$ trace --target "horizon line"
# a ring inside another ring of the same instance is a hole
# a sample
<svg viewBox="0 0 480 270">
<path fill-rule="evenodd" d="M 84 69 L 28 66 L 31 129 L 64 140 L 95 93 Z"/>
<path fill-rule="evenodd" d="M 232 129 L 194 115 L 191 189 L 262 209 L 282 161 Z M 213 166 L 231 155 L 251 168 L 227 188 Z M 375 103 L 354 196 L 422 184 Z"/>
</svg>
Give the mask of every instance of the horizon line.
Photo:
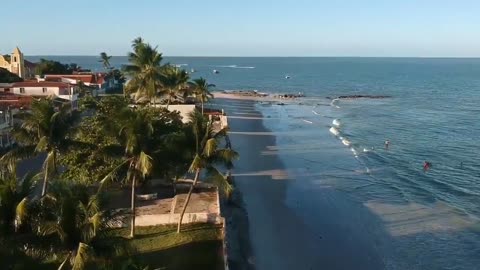
<svg viewBox="0 0 480 270">
<path fill-rule="evenodd" d="M 210 56 L 190 55 L 186 56 L 172 55 L 162 55 L 162 57 L 193 58 L 412 58 L 435 59 L 480 59 L 480 56 L 233 56 L 229 55 L 221 56 Z M 25 57 L 55 56 L 66 57 L 66 56 L 75 57 L 100 57 L 97 55 L 82 54 L 78 55 L 72 54 L 73 55 L 65 54 L 51 54 L 53 55 L 45 54 L 37 54 L 35 55 L 25 55 Z M 129 57 L 126 55 L 109 55 L 112 57 Z"/>
</svg>

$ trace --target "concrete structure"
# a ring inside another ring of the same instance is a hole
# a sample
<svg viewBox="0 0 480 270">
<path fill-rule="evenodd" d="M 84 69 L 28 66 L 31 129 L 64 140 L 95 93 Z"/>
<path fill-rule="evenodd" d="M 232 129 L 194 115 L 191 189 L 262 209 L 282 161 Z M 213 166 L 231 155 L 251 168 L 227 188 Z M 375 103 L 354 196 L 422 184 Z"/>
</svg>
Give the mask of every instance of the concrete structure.
<svg viewBox="0 0 480 270">
<path fill-rule="evenodd" d="M 17 75 L 22 78 L 31 78 L 34 76 L 34 72 L 35 64 L 32 63 L 25 60 L 23 54 L 17 46 L 10 56 L 4 57 L 6 56 L 0 55 L 0 68 L 3 68 Z"/>
<path fill-rule="evenodd" d="M 178 105 L 169 105 L 168 108 L 167 107 L 167 105 L 155 105 L 158 107 L 167 108 L 168 110 L 172 112 L 177 111 L 179 112 L 181 117 L 182 117 L 182 122 L 184 123 L 188 123 L 190 120 L 189 114 L 196 110 L 196 106 L 193 104 L 180 104 Z"/>
<path fill-rule="evenodd" d="M 174 224 L 178 223 L 183 205 L 187 194 L 179 194 L 171 198 L 159 200 L 152 200 L 151 202 L 137 208 L 136 215 L 136 226 L 149 226 L 170 224 Z M 181 224 L 198 223 L 223 224 L 223 219 L 220 214 L 219 195 L 217 189 L 213 187 L 209 190 L 203 190 L 192 194 L 190 203 L 187 208 Z"/>
</svg>

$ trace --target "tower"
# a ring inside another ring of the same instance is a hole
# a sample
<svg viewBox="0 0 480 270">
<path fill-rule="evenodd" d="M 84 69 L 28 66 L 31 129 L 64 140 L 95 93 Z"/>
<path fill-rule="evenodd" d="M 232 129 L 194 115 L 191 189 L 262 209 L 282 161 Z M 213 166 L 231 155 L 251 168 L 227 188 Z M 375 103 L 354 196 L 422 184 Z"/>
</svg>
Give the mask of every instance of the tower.
<svg viewBox="0 0 480 270">
<path fill-rule="evenodd" d="M 20 51 L 18 47 L 16 47 L 11 55 L 10 64 L 11 62 L 11 72 L 17 74 L 19 77 L 24 78 L 25 78 L 25 66 L 23 53 Z"/>
</svg>

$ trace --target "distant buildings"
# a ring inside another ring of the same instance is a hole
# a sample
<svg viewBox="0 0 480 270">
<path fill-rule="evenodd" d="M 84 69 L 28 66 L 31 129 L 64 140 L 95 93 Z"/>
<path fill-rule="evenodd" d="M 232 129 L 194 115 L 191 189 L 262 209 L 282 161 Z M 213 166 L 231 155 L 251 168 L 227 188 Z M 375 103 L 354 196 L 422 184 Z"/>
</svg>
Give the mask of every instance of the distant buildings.
<svg viewBox="0 0 480 270">
<path fill-rule="evenodd" d="M 56 81 L 63 82 L 71 84 L 77 84 L 81 82 L 86 86 L 90 87 L 97 90 L 102 88 L 107 82 L 105 79 L 106 75 L 105 73 L 100 73 L 82 72 L 82 73 L 63 75 L 65 74 L 45 74 L 43 80 L 48 81 Z"/>
<path fill-rule="evenodd" d="M 33 78 L 34 74 L 35 64 L 28 61 L 24 59 L 24 55 L 23 54 L 17 46 L 10 55 L 4 55 L 6 56 L 0 54 L 0 68 L 4 68 L 10 72 L 15 74 L 24 79 Z"/>
<path fill-rule="evenodd" d="M 63 82 L 41 81 L 23 81 L 25 82 L 20 82 L 8 84 L 0 84 L 0 109 L 9 107 L 16 108 L 22 108 L 27 107 L 30 105 L 32 98 L 37 98 L 48 97 L 59 103 L 70 103 L 73 109 L 78 108 L 78 86 Z"/>
</svg>

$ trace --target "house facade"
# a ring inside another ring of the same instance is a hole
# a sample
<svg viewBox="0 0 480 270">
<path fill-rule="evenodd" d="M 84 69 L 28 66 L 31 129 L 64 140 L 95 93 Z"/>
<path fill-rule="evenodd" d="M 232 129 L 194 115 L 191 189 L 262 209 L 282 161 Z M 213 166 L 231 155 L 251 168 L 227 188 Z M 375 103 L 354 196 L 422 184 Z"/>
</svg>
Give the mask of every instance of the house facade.
<svg viewBox="0 0 480 270">
<path fill-rule="evenodd" d="M 35 81 L 27 81 L 25 82 L 19 82 L 11 84 L 10 88 L 5 88 L 3 94 L 4 96 L 10 98 L 15 97 L 18 101 L 18 102 L 26 100 L 30 98 L 48 97 L 52 98 L 60 103 L 70 103 L 73 109 L 78 108 L 78 93 L 77 86 L 61 82 Z M 6 100 L 8 98 L 3 98 Z"/>
</svg>

